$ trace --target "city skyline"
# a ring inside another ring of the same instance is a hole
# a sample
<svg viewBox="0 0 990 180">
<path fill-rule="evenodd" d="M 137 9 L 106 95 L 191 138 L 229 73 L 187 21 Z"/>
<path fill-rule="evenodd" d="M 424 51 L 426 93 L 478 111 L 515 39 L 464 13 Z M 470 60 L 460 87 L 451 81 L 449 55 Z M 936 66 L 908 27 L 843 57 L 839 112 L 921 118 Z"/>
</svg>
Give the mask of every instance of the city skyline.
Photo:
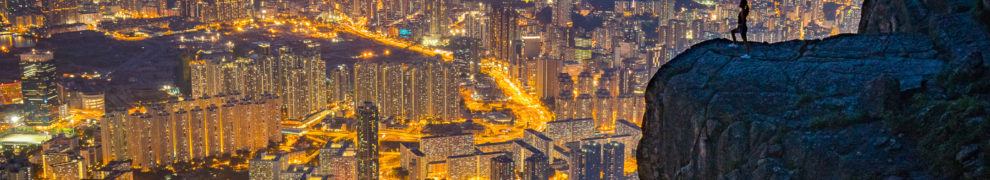
<svg viewBox="0 0 990 180">
<path fill-rule="evenodd" d="M 139 179 L 143 178 L 292 179 L 518 179 L 531 180 L 568 179 L 639 179 L 636 156 L 646 110 L 647 84 L 659 68 L 696 43 L 729 36 L 739 12 L 737 0 L 514 0 L 510 1 L 458 0 L 16 0 L 0 3 L 0 65 L 17 65 L 0 68 L 0 130 L 0 147 L 10 151 L 9 160 L 0 162 L 0 167 L 20 167 L 23 158 L 40 169 L 9 168 L 1 179 Z M 750 42 L 780 42 L 798 39 L 813 39 L 857 31 L 862 0 L 750 0 Z"/>
</svg>

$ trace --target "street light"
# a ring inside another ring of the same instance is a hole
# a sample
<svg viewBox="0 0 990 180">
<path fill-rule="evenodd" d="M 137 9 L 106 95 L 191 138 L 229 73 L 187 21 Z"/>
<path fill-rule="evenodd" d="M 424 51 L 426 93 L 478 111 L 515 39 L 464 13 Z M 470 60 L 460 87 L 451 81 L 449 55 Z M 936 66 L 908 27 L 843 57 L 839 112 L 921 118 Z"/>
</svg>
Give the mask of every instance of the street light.
<svg viewBox="0 0 990 180">
<path fill-rule="evenodd" d="M 16 124 L 20 121 L 20 117 L 16 116 L 10 116 L 9 115 L 8 120 L 11 124 Z"/>
</svg>

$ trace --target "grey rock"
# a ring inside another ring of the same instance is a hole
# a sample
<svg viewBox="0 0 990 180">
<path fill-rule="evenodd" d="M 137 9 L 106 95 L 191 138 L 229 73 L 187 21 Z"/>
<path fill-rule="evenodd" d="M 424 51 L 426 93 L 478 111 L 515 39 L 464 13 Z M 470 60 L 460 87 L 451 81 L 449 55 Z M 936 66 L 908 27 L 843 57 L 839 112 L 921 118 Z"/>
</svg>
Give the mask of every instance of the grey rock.
<svg viewBox="0 0 990 180">
<path fill-rule="evenodd" d="M 956 152 L 955 159 L 958 161 L 963 162 L 976 153 L 979 148 L 979 144 L 972 144 L 965 146 L 957 153 Z"/>
</svg>

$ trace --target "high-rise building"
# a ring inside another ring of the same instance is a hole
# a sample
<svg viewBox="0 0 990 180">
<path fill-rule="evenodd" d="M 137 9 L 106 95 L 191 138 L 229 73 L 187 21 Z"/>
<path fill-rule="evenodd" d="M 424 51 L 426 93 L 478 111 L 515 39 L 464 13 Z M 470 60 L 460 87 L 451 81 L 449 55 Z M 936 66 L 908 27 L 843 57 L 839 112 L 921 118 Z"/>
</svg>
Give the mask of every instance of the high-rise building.
<svg viewBox="0 0 990 180">
<path fill-rule="evenodd" d="M 84 175 L 83 166 L 81 161 L 82 157 L 78 155 L 79 139 L 74 137 L 67 137 L 63 135 L 58 135 L 43 143 L 41 149 L 41 162 L 42 172 L 41 177 L 55 179 L 81 179 Z"/>
<path fill-rule="evenodd" d="M 249 178 L 252 180 L 263 180 L 280 179 L 282 168 L 288 165 L 285 162 L 285 158 L 279 154 L 275 154 L 260 153 L 254 158 L 249 161 Z"/>
<path fill-rule="evenodd" d="M 548 137 L 553 140 L 554 144 L 558 146 L 563 146 L 565 143 L 579 141 L 585 138 L 593 137 L 597 131 L 595 128 L 593 119 L 588 118 L 586 119 L 571 119 L 552 121 L 547 123 L 547 127 L 543 133 Z"/>
<path fill-rule="evenodd" d="M 425 154 L 419 150 L 416 143 L 405 142 L 407 143 L 401 143 L 399 148 L 400 154 L 400 167 L 404 169 L 409 172 L 408 179 L 425 179 L 427 174 L 427 164 L 425 160 Z"/>
<path fill-rule="evenodd" d="M 602 145 L 597 142 L 592 142 L 581 145 L 581 157 L 583 158 L 581 166 L 581 173 L 578 177 L 579 179 L 594 180 L 603 180 L 604 169 L 603 165 L 602 154 Z"/>
<path fill-rule="evenodd" d="M 187 20 L 207 23 L 228 21 L 246 17 L 250 14 L 247 11 L 251 1 L 243 0 L 182 0 L 179 4 L 181 5 L 180 10 L 181 10 L 180 15 Z M 128 6 L 122 4 L 122 8 L 126 10 L 135 9 L 134 12 L 141 11 L 143 2 L 138 0 L 123 0 L 123 2 L 134 1 L 139 5 Z"/>
<path fill-rule="evenodd" d="M 553 25 L 560 27 L 569 27 L 572 25 L 571 18 L 571 12 L 573 8 L 573 4 L 572 0 L 559 0 L 555 1 L 554 0 L 552 16 Z"/>
<path fill-rule="evenodd" d="M 575 119 L 585 119 L 583 118 L 594 119 L 594 108 L 595 104 L 593 96 L 589 94 L 580 94 L 576 99 L 575 103 L 572 107 L 572 111 Z"/>
<path fill-rule="evenodd" d="M 525 129 L 522 140 L 536 149 L 542 152 L 549 157 L 555 156 L 553 146 L 554 148 L 553 140 L 551 139 L 543 133 L 532 129 Z M 551 159 L 547 158 L 549 164 Z"/>
<path fill-rule="evenodd" d="M 42 11 L 45 16 L 45 20 L 47 25 L 55 25 L 72 24 L 77 23 L 78 10 L 80 1 L 74 0 L 41 0 L 42 7 Z"/>
<path fill-rule="evenodd" d="M 511 158 L 505 155 L 501 155 L 490 159 L 490 178 L 488 179 L 495 180 L 514 180 L 515 178 L 514 163 Z"/>
<path fill-rule="evenodd" d="M 465 37 L 461 37 L 459 38 L 455 38 L 451 40 L 450 45 L 453 54 L 452 55 L 454 59 L 454 66 L 458 72 L 469 73 L 478 73 L 478 69 L 477 64 L 480 60 L 479 55 L 481 55 L 481 43 L 480 39 Z M 468 17 L 471 18 L 477 18 L 475 17 Z"/>
<path fill-rule="evenodd" d="M 620 94 L 616 99 L 616 108 L 624 111 L 617 111 L 617 116 L 613 119 L 623 119 L 633 123 L 634 124 L 641 124 L 642 119 L 645 112 L 645 99 L 643 94 Z"/>
<path fill-rule="evenodd" d="M 447 0 L 429 0 L 422 3 L 424 6 L 423 10 L 426 14 L 426 19 L 428 27 L 428 32 L 429 36 L 438 37 L 449 34 L 447 26 L 449 25 L 447 22 L 447 15 L 448 9 Z"/>
<path fill-rule="evenodd" d="M 489 50 L 488 57 L 494 58 L 497 61 L 512 66 L 518 66 L 517 49 L 518 44 L 516 40 L 520 39 L 518 18 L 519 20 L 519 14 L 512 8 L 500 3 L 494 3 L 491 7 L 491 12 L 489 17 L 488 46 Z M 510 74 L 514 75 L 519 72 L 510 70 Z M 517 67 L 510 67 L 510 69 L 519 68 Z"/>
<path fill-rule="evenodd" d="M 173 153 L 175 150 L 175 126 L 172 113 L 164 109 L 164 106 L 159 106 L 152 111 L 158 112 L 153 116 L 152 125 L 155 127 L 152 129 L 152 133 L 160 138 L 152 138 L 152 143 L 154 154 L 154 159 L 156 159 L 156 164 L 169 164 L 177 160 Z"/>
<path fill-rule="evenodd" d="M 266 147 L 270 142 L 281 142 L 281 116 L 276 114 L 278 98 L 268 95 L 263 95 L 252 99 L 242 99 L 232 98 L 224 103 L 225 96 L 191 99 L 182 101 L 174 100 L 160 103 L 142 104 L 143 110 L 137 110 L 128 115 L 126 111 L 115 110 L 108 113 L 102 120 L 100 133 L 102 141 L 104 162 L 126 159 L 133 160 L 133 166 L 143 169 L 170 165 L 175 162 L 186 161 L 204 157 L 235 153 L 239 150 L 253 150 Z M 186 112 L 185 108 L 192 109 Z"/>
<path fill-rule="evenodd" d="M 373 102 L 371 103 L 379 102 L 378 97 L 379 86 L 378 82 L 379 70 L 379 63 L 374 63 L 359 61 L 353 65 L 354 75 L 354 102 Z"/>
<path fill-rule="evenodd" d="M 521 176 L 523 180 L 547 180 L 554 174 L 554 170 L 550 166 L 548 162 L 548 157 L 542 153 L 538 153 L 530 156 L 525 159 L 523 174 Z"/>
<path fill-rule="evenodd" d="M 563 65 L 563 61 L 556 59 L 544 59 L 542 60 L 537 60 L 536 65 L 535 86 L 534 86 L 536 97 L 542 100 L 552 100 L 558 95 L 561 90 L 560 86 L 560 74 Z"/>
<path fill-rule="evenodd" d="M 354 92 L 354 83 L 353 78 L 355 77 L 351 74 L 355 71 L 348 69 L 352 66 L 340 65 L 331 69 L 328 82 L 330 93 L 330 97 L 328 97 L 331 102 L 343 102 L 346 100 L 352 100 Z"/>
<path fill-rule="evenodd" d="M 470 179 L 474 178 L 479 179 L 490 179 L 491 172 L 489 171 L 492 169 L 490 165 L 491 159 L 498 156 L 506 154 L 506 152 L 491 152 L 487 153 L 477 152 L 468 154 L 453 156 L 448 156 L 444 162 L 447 166 L 446 170 L 448 179 Z"/>
<path fill-rule="evenodd" d="M 557 98 L 557 99 L 554 103 L 554 110 L 555 120 L 561 120 L 570 119 L 574 118 L 573 106 L 575 106 L 575 102 L 574 93 L 571 91 L 561 91 Z"/>
<path fill-rule="evenodd" d="M 127 133 L 126 141 L 129 154 L 129 158 L 133 160 L 133 166 L 144 168 L 155 167 L 156 165 L 153 152 L 152 135 L 150 130 L 152 127 L 152 120 L 151 115 L 139 112 L 135 112 L 127 116 L 126 115 Z"/>
<path fill-rule="evenodd" d="M 25 111 L 27 113 L 26 124 L 32 126 L 48 126 L 54 121 L 60 118 L 59 116 L 58 109 L 61 105 L 58 99 L 58 94 L 56 80 L 56 69 L 53 58 L 53 53 L 50 51 L 43 51 L 33 50 L 30 52 L 20 54 L 20 60 L 19 64 L 21 70 L 23 83 L 22 88 L 26 106 Z"/>
<path fill-rule="evenodd" d="M 129 155 L 127 151 L 126 142 L 126 137 L 127 127 L 125 119 L 128 113 L 121 111 L 113 111 L 105 114 L 100 120 L 100 129 L 102 156 L 103 156 L 102 163 L 107 163 L 113 160 L 122 159 L 128 159 Z"/>
<path fill-rule="evenodd" d="M 614 119 L 613 119 L 615 111 L 613 107 L 614 101 L 610 93 L 607 89 L 600 89 L 596 91 L 594 103 L 594 116 L 596 127 L 604 129 L 609 129 L 614 127 Z"/>
<path fill-rule="evenodd" d="M 624 179 L 624 162 L 625 158 L 624 153 L 626 148 L 623 143 L 612 141 L 614 142 L 605 143 L 602 148 L 602 161 L 603 179 Z"/>
<path fill-rule="evenodd" d="M 357 179 L 357 157 L 355 156 L 355 152 L 352 141 L 347 140 L 345 141 L 327 143 L 324 147 L 320 149 L 319 156 L 319 169 L 317 170 L 317 174 L 322 175 L 331 175 L 337 179 Z"/>
<path fill-rule="evenodd" d="M 276 81 L 281 81 L 278 85 L 284 85 L 282 92 L 278 94 L 282 99 L 289 119 L 299 119 L 317 110 L 324 109 L 328 101 L 328 94 L 326 70 L 326 64 L 321 58 L 319 48 L 321 44 L 307 40 L 303 40 L 299 46 L 302 48 L 295 49 L 285 46 L 279 49 L 280 56 Z"/>
<path fill-rule="evenodd" d="M 283 46 L 278 49 L 278 56 L 272 54 L 270 44 L 258 41 L 256 50 L 257 58 L 234 58 L 230 52 L 200 51 L 195 61 L 190 62 L 191 95 L 195 98 L 224 95 L 233 98 L 252 98 L 268 94 L 280 97 L 282 104 L 278 105 L 285 109 L 285 116 L 290 119 L 300 119 L 312 113 L 325 108 L 330 99 L 325 63 L 321 58 L 320 51 L 320 44 L 309 40 L 305 40 L 291 46 Z"/>
<path fill-rule="evenodd" d="M 233 84 L 227 85 L 230 81 L 238 76 L 231 74 L 225 74 L 225 72 L 230 73 L 236 71 L 230 71 L 230 66 L 233 66 L 233 58 L 231 53 L 215 53 L 211 51 L 204 51 L 197 55 L 197 60 L 193 61 L 189 64 L 191 72 L 191 94 L 193 98 L 198 98 L 206 96 L 212 96 L 220 94 L 229 94 L 233 93 Z M 223 70 L 226 65 L 228 70 Z"/>
<path fill-rule="evenodd" d="M 592 72 L 586 71 L 582 71 L 578 76 L 575 86 L 575 87 L 579 94 L 589 94 L 593 95 L 595 92 L 594 75 L 593 77 Z"/>
<path fill-rule="evenodd" d="M 581 62 L 588 60 L 592 58 L 591 54 L 592 52 L 592 41 L 590 37 L 575 37 L 574 40 L 575 45 L 574 50 L 574 55 L 575 59 L 574 60 Z"/>
<path fill-rule="evenodd" d="M 427 162 L 441 161 L 450 156 L 464 155 L 474 153 L 474 135 L 469 133 L 465 133 L 463 134 L 433 136 L 420 138 L 421 147 L 419 148 L 425 155 Z"/>
<path fill-rule="evenodd" d="M 371 102 L 381 109 L 380 115 L 401 120 L 417 121 L 428 119 L 438 119 L 447 121 L 458 120 L 461 116 L 461 103 L 454 68 L 451 63 L 431 59 L 408 63 L 380 62 L 372 60 L 354 63 L 354 102 Z"/>
<path fill-rule="evenodd" d="M 357 135 L 355 141 L 358 161 L 357 162 L 357 180 L 378 180 L 379 164 L 378 160 L 379 158 L 378 150 L 379 146 L 378 135 L 379 120 L 380 122 L 378 109 L 372 102 L 364 102 L 361 106 L 357 107 L 355 113 L 358 121 L 356 127 Z"/>
<path fill-rule="evenodd" d="M 571 159 L 576 161 L 570 165 L 577 167 L 570 174 L 579 179 L 599 180 L 612 179 L 625 179 L 624 167 L 626 147 L 624 144 L 616 141 L 604 142 L 600 142 L 595 139 L 590 141 L 582 141 L 579 150 L 575 151 L 578 143 L 574 143 L 569 145 L 572 149 Z"/>
<path fill-rule="evenodd" d="M 34 167 L 28 159 L 24 158 L 9 158 L 0 164 L 0 178 L 4 179 L 13 180 L 30 180 L 34 179 L 32 176 L 32 167 Z"/>
</svg>

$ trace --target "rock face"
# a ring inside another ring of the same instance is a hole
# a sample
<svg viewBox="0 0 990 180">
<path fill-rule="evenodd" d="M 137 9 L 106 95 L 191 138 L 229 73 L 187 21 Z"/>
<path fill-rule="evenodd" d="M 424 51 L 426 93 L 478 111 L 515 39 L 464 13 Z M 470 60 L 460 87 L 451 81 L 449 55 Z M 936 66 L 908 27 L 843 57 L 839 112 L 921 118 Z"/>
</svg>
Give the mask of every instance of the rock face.
<svg viewBox="0 0 990 180">
<path fill-rule="evenodd" d="M 730 48 L 728 40 L 712 40 L 695 45 L 662 67 L 651 80 L 646 95 L 647 107 L 643 125 L 644 132 L 637 155 L 640 179 L 990 179 L 990 117 L 990 51 L 988 31 L 980 16 L 983 0 L 964 1 L 866 0 L 860 34 L 835 36 L 820 40 L 792 41 L 772 44 L 752 43 L 752 59 L 741 59 L 744 48 Z M 896 23 L 882 24 L 884 17 L 896 17 Z M 946 7 L 953 10 L 931 11 L 931 7 Z"/>
</svg>

